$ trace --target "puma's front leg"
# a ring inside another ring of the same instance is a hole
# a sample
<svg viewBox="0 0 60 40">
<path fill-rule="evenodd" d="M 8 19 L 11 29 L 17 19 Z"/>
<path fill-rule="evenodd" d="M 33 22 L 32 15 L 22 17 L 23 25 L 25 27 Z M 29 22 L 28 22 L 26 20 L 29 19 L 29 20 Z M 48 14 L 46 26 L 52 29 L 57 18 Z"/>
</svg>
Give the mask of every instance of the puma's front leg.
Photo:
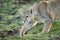
<svg viewBox="0 0 60 40">
<path fill-rule="evenodd" d="M 24 34 L 25 27 L 23 26 L 20 31 L 20 36 L 21 38 Z"/>
<path fill-rule="evenodd" d="M 48 17 L 44 24 L 44 27 L 41 33 L 41 34 L 49 32 L 50 29 L 52 24 L 52 20 L 49 18 Z"/>
<path fill-rule="evenodd" d="M 32 22 L 30 23 L 26 26 L 22 26 L 22 27 L 20 31 L 20 37 L 25 36 L 26 33 L 39 22 L 37 20 L 36 22 Z"/>
</svg>

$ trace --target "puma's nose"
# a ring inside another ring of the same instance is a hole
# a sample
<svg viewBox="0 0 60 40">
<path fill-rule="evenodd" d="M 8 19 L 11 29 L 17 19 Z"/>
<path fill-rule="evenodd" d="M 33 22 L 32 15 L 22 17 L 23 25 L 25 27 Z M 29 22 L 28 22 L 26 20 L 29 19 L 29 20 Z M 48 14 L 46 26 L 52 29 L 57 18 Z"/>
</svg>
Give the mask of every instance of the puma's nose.
<svg viewBox="0 0 60 40">
<path fill-rule="evenodd" d="M 24 20 L 22 23 L 24 24 Z"/>
</svg>

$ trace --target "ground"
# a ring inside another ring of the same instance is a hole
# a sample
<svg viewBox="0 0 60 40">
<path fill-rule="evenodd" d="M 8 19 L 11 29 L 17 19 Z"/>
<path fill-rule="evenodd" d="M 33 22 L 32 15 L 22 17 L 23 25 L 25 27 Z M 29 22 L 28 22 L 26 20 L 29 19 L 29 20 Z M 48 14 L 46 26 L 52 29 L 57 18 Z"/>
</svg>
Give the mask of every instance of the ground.
<svg viewBox="0 0 60 40">
<path fill-rule="evenodd" d="M 32 3 L 24 4 L 20 5 L 22 4 L 18 4 L 18 1 L 6 0 L 2 0 L 4 1 L 0 0 L 0 6 L 1 4 L 0 9 L 0 40 L 60 40 L 60 21 L 54 22 L 52 22 L 52 24 L 51 28 L 49 32 L 44 34 L 40 34 L 41 31 L 43 27 L 43 24 L 39 25 L 39 24 L 35 26 L 35 27 L 30 30 L 29 31 L 26 36 L 22 37 L 20 37 L 18 36 L 20 27 L 21 27 L 23 19 L 22 21 L 21 16 L 19 12 L 18 11 L 20 8 L 21 10 L 24 9 L 25 10 L 32 6 L 33 4 L 37 2 L 39 2 L 39 0 L 35 0 L 34 3 Z M 16 4 L 16 2 L 17 2 L 17 3 Z"/>
</svg>

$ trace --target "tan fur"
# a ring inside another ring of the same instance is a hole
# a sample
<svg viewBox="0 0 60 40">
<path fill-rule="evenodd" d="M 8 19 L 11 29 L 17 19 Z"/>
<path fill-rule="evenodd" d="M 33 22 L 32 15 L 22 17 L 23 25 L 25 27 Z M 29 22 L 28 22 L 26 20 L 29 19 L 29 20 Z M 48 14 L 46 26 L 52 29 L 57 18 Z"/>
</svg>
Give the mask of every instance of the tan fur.
<svg viewBox="0 0 60 40">
<path fill-rule="evenodd" d="M 58 0 L 52 0 L 54 1 L 51 0 L 49 1 L 42 1 L 39 3 L 30 8 L 22 13 L 24 18 L 23 17 L 24 21 L 24 26 L 23 24 L 22 28 L 20 32 L 20 36 L 24 36 L 27 31 L 29 30 L 38 23 L 44 23 L 44 27 L 41 33 L 42 34 L 48 32 L 49 32 L 50 28 L 51 28 L 52 22 L 53 21 L 56 19 L 60 19 L 60 1 Z"/>
</svg>

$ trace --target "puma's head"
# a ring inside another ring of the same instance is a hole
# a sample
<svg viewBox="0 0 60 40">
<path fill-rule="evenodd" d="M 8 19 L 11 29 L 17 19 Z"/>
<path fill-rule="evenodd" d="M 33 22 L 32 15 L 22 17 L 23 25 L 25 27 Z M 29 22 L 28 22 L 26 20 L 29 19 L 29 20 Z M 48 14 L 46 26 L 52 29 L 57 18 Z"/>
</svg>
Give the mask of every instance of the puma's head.
<svg viewBox="0 0 60 40">
<path fill-rule="evenodd" d="M 27 10 L 22 12 L 22 16 L 24 24 L 23 26 L 27 27 L 28 28 L 33 26 L 36 25 L 37 21 L 35 19 L 34 21 L 34 16 L 32 12 L 32 10 Z"/>
</svg>

